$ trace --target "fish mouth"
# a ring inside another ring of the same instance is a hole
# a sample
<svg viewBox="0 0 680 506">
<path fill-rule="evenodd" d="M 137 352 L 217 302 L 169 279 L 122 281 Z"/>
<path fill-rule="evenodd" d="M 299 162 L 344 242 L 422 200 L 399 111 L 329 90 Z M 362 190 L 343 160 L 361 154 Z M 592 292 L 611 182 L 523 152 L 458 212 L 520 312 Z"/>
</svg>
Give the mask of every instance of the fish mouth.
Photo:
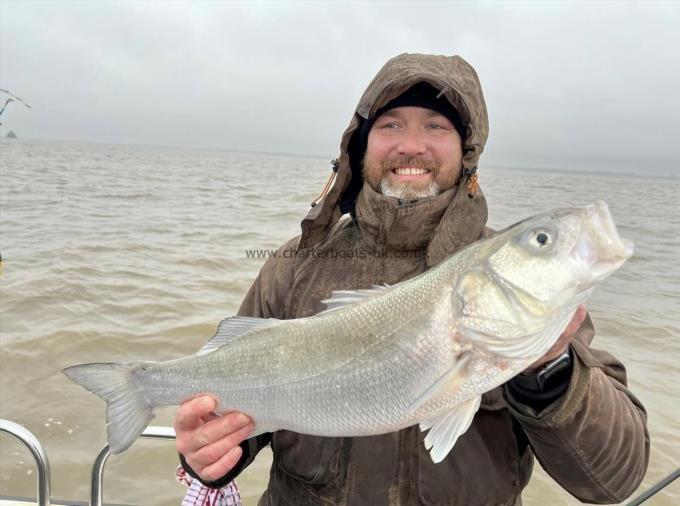
<svg viewBox="0 0 680 506">
<path fill-rule="evenodd" d="M 583 225 L 577 241 L 571 253 L 572 257 L 587 268 L 591 282 L 599 281 L 613 272 L 634 254 L 634 242 L 621 238 L 615 225 L 607 205 L 604 201 L 597 201 L 592 204 L 582 208 L 581 216 Z"/>
</svg>

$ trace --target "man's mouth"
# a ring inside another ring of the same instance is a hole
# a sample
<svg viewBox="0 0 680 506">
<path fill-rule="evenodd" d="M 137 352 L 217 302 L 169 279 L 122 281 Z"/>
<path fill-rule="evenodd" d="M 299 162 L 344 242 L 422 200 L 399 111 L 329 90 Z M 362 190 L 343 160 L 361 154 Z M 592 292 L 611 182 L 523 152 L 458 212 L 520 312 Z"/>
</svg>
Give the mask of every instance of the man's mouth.
<svg viewBox="0 0 680 506">
<path fill-rule="evenodd" d="M 429 174 L 430 170 L 425 168 L 401 167 L 392 169 L 392 172 L 398 176 L 413 176 L 424 175 Z"/>
</svg>

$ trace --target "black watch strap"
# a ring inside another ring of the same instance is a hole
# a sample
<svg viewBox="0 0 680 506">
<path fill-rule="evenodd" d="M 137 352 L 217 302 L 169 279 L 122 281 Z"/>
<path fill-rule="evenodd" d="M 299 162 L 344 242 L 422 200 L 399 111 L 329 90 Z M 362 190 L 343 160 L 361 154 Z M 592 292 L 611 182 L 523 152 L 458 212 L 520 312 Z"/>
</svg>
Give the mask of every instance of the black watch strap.
<svg viewBox="0 0 680 506">
<path fill-rule="evenodd" d="M 548 363 L 543 365 L 535 374 L 528 375 L 520 374 L 513 378 L 513 382 L 522 389 L 533 392 L 543 392 L 549 389 L 551 384 L 558 379 L 561 381 L 565 376 L 565 372 L 570 371 L 572 366 L 572 360 L 570 348 L 565 353 Z"/>
</svg>

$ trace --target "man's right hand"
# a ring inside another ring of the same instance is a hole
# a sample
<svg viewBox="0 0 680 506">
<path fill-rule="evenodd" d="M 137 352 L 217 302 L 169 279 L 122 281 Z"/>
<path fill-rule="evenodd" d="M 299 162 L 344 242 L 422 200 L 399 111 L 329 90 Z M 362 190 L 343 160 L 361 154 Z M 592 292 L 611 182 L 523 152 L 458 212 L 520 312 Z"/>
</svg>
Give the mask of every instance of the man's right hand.
<svg viewBox="0 0 680 506">
<path fill-rule="evenodd" d="M 230 412 L 220 416 L 215 415 L 213 411 L 217 405 L 217 401 L 209 396 L 201 396 L 189 400 L 182 403 L 175 417 L 174 426 L 176 434 L 176 446 L 177 450 L 196 474 L 204 481 L 215 481 L 228 473 L 238 462 L 242 454 L 242 450 L 239 445 L 252 432 L 254 425 L 248 416 L 239 412 Z"/>
</svg>

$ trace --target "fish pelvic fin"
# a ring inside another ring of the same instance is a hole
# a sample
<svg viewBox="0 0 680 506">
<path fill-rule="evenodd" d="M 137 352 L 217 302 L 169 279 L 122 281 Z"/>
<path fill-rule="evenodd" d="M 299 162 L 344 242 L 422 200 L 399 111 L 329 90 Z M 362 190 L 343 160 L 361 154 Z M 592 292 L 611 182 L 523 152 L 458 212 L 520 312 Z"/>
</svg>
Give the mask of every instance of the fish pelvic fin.
<svg viewBox="0 0 680 506">
<path fill-rule="evenodd" d="M 463 402 L 455 406 L 451 411 L 443 413 L 438 417 L 420 424 L 421 431 L 429 429 L 424 441 L 426 449 L 430 451 L 430 455 L 434 463 L 439 463 L 446 457 L 453 447 L 460 436 L 467 431 L 471 424 L 475 414 L 478 410 L 481 403 L 481 396 Z"/>
<path fill-rule="evenodd" d="M 118 454 L 128 449 L 148 425 L 154 416 L 153 409 L 146 400 L 142 392 L 133 382 L 132 373 L 141 364 L 137 363 L 122 364 L 108 363 L 77 364 L 62 371 L 68 378 L 107 401 L 107 439 L 111 453 Z"/>
</svg>

